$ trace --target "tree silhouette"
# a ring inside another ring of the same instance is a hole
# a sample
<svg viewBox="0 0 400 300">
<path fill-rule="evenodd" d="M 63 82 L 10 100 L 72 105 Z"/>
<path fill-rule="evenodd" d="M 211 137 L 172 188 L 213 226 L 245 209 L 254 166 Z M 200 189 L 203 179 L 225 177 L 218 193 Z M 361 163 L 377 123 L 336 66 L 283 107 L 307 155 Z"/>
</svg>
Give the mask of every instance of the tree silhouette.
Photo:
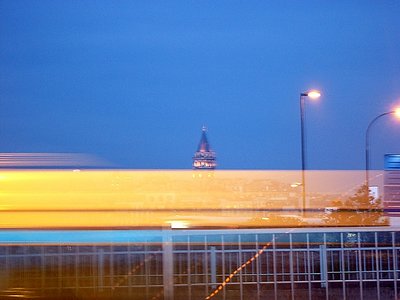
<svg viewBox="0 0 400 300">
<path fill-rule="evenodd" d="M 332 202 L 332 205 L 338 209 L 327 214 L 325 218 L 327 225 L 336 226 L 377 226 L 388 225 L 388 219 L 384 215 L 382 200 L 380 197 L 376 199 L 369 195 L 369 190 L 367 185 L 362 185 L 356 190 L 355 194 L 343 200 L 336 200 Z"/>
</svg>

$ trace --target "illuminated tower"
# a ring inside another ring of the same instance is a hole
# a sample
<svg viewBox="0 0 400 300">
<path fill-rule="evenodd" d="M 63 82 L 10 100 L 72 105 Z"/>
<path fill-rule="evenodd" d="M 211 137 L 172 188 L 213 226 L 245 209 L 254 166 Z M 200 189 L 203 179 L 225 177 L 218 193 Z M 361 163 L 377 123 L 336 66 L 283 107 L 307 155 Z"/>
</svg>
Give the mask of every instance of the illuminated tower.
<svg viewBox="0 0 400 300">
<path fill-rule="evenodd" d="M 216 157 L 215 152 L 211 150 L 210 145 L 207 138 L 206 131 L 207 131 L 205 125 L 204 127 L 203 125 L 201 138 L 196 152 L 195 153 L 193 159 L 193 169 L 215 169 L 216 167 Z"/>
</svg>

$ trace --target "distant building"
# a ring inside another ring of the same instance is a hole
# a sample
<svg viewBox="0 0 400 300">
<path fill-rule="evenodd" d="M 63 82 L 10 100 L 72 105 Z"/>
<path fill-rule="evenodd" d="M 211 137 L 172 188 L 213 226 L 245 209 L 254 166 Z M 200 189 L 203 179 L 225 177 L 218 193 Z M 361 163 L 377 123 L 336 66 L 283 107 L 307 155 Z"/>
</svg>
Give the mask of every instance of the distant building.
<svg viewBox="0 0 400 300">
<path fill-rule="evenodd" d="M 400 226 L 400 154 L 385 154 L 385 165 L 384 188 L 384 206 L 386 214 L 390 217 L 390 225 L 395 226 Z"/>
<path fill-rule="evenodd" d="M 195 153 L 193 159 L 193 169 L 215 169 L 216 167 L 216 155 L 214 151 L 212 151 L 209 143 L 207 137 L 206 130 L 207 132 L 205 125 L 204 127 L 203 125 L 201 138 L 196 152 Z"/>
</svg>

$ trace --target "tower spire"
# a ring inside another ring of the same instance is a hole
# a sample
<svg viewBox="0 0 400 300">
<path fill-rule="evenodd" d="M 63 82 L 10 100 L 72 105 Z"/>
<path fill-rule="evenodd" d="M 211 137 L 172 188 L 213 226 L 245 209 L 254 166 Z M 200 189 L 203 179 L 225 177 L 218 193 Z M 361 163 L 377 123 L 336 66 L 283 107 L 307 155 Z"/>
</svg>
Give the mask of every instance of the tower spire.
<svg viewBox="0 0 400 300">
<path fill-rule="evenodd" d="M 193 168 L 196 169 L 215 169 L 216 167 L 216 156 L 214 150 L 213 152 L 208 141 L 207 134 L 206 135 L 207 131 L 206 125 L 202 127 L 202 132 L 200 142 L 199 142 L 197 150 L 194 155 L 193 160 Z"/>
</svg>

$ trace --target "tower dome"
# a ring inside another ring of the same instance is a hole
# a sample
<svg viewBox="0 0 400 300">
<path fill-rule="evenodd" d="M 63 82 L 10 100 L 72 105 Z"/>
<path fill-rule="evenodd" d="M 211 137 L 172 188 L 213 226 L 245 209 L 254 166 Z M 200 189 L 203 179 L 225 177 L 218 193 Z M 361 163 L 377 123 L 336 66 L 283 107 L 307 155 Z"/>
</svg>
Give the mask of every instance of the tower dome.
<svg viewBox="0 0 400 300">
<path fill-rule="evenodd" d="M 193 160 L 193 169 L 215 169 L 216 167 L 216 156 L 214 151 L 212 151 L 206 134 L 207 130 L 205 126 L 203 126 L 202 131 L 201 137 L 197 150 L 194 155 Z"/>
</svg>

